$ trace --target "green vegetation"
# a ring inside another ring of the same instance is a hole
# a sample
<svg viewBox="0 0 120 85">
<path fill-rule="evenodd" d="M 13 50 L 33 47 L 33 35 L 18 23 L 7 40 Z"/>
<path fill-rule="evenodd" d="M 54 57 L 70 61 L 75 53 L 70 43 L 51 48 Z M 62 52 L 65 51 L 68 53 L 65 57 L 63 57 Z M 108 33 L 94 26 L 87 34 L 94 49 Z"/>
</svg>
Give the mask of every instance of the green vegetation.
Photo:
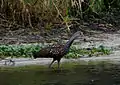
<svg viewBox="0 0 120 85">
<path fill-rule="evenodd" d="M 111 53 L 111 50 L 103 46 L 98 46 L 100 47 L 95 48 L 97 47 L 89 48 L 76 49 L 75 47 L 71 47 L 70 52 L 64 57 L 69 58 L 77 58 L 87 56 L 87 57 L 98 56 L 103 55 L 107 55 Z"/>
<path fill-rule="evenodd" d="M 39 51 L 40 50 L 40 46 L 38 45 L 1 45 L 0 48 L 0 55 L 2 56 L 6 56 L 19 57 L 31 57 L 33 51 Z"/>
<path fill-rule="evenodd" d="M 32 44 L 30 45 L 0 45 L 0 56 L 9 57 L 7 56 L 14 57 L 32 57 L 32 53 L 35 52 L 39 51 L 41 47 L 42 46 L 38 44 L 34 45 L 36 44 Z M 69 52 L 65 57 L 66 58 L 78 58 L 82 56 L 86 56 L 86 55 L 90 57 L 92 56 L 107 55 L 111 53 L 111 50 L 106 48 L 107 47 L 101 46 L 97 47 L 99 48 L 92 47 L 94 48 L 90 48 L 76 49 L 73 45 L 73 48 L 72 46 Z"/>
</svg>

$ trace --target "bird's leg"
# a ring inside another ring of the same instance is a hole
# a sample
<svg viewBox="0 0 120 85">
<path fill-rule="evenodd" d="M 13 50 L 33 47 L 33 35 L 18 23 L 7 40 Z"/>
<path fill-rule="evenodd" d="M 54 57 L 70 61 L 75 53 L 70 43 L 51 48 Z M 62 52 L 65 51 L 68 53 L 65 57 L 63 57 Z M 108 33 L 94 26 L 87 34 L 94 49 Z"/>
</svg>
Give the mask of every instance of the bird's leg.
<svg viewBox="0 0 120 85">
<path fill-rule="evenodd" d="M 50 63 L 49 68 L 50 68 L 53 63 L 54 63 L 55 59 L 52 59 L 54 60 Z"/>
<path fill-rule="evenodd" d="M 60 61 L 61 59 L 56 60 L 58 61 L 58 70 L 60 67 Z"/>
</svg>

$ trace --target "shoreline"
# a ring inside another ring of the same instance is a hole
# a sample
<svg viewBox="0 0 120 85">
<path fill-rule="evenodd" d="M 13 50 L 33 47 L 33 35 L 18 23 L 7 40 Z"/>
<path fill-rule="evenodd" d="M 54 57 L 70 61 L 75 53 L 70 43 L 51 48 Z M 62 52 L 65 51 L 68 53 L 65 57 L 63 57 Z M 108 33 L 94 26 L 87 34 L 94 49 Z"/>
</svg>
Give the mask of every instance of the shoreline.
<svg viewBox="0 0 120 85">
<path fill-rule="evenodd" d="M 89 63 L 90 62 L 94 62 L 92 63 L 96 62 L 100 62 L 107 61 L 109 63 L 116 64 L 120 64 L 120 56 L 115 56 L 113 57 L 110 55 L 106 56 L 94 57 L 87 58 L 83 58 L 73 59 L 68 59 L 62 58 L 61 60 L 61 64 L 64 63 L 70 63 L 74 62 L 77 63 L 77 62 L 83 65 L 85 64 L 85 65 Z M 9 66 L 15 67 L 18 66 L 16 67 L 20 66 L 33 65 L 48 65 L 52 62 L 52 58 L 39 58 L 35 59 L 27 58 L 12 58 L 14 59 L 11 59 L 15 61 L 15 65 L 11 65 L 13 64 L 11 63 L 8 65 L 4 65 L 5 61 L 6 60 L 1 60 L 0 62 L 0 66 L 8 67 Z M 55 64 L 58 62 L 53 63 Z"/>
</svg>

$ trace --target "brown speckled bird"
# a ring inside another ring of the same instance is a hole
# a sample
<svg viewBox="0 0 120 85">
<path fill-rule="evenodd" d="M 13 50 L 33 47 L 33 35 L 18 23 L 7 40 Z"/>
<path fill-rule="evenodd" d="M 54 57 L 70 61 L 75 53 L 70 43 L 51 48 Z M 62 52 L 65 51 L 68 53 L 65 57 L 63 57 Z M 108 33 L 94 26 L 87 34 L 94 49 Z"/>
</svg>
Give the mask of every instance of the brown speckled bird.
<svg viewBox="0 0 120 85">
<path fill-rule="evenodd" d="M 83 35 L 82 32 L 79 31 L 73 34 L 73 35 L 66 44 L 62 45 L 60 44 L 52 45 L 48 47 L 44 48 L 42 48 L 39 52 L 33 53 L 33 57 L 36 58 L 53 58 L 53 60 L 49 66 L 50 68 L 51 66 L 54 62 L 55 61 L 57 60 L 58 62 L 58 69 L 60 66 L 60 61 L 62 57 L 68 53 L 70 47 L 73 42 L 78 36 Z"/>
</svg>

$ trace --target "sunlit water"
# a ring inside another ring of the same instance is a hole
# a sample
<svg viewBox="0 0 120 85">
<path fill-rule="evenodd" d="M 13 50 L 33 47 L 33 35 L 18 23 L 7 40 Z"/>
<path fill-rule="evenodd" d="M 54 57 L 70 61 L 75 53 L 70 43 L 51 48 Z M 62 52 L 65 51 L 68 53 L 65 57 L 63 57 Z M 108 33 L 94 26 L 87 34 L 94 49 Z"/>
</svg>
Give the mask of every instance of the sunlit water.
<svg viewBox="0 0 120 85">
<path fill-rule="evenodd" d="M 24 67 L 23 69 L 22 67 L 15 69 L 17 68 L 8 68 L 4 69 L 2 67 L 0 70 L 0 85 L 120 85 L 120 67 L 119 65 L 105 64 L 99 64 L 95 65 L 75 65 L 71 67 L 66 68 L 65 66 L 61 67 L 61 70 L 57 70 L 56 71 L 57 67 L 51 68 L 53 69 L 48 69 L 47 67 L 41 68 L 38 66 L 32 66 L 31 68 L 27 69 L 25 69 L 29 67 Z"/>
</svg>

